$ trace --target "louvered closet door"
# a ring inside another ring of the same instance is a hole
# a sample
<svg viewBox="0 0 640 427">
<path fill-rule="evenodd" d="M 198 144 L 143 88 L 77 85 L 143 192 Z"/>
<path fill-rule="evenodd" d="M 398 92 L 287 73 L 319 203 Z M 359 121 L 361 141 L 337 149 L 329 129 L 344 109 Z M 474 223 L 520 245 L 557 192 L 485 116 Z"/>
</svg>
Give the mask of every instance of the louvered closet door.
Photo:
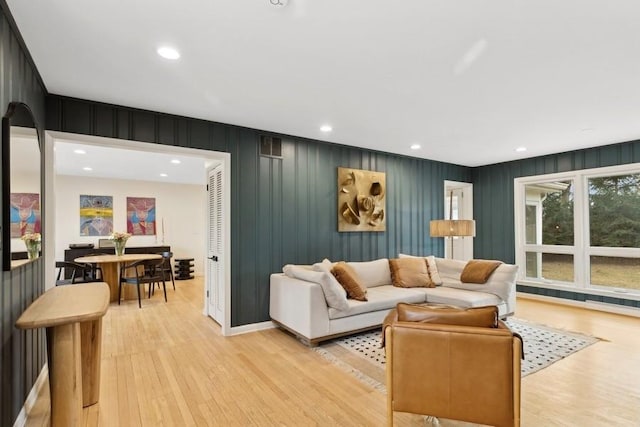
<svg viewBox="0 0 640 427">
<path fill-rule="evenodd" d="M 225 308 L 224 281 L 224 264 L 222 258 L 224 251 L 224 227 L 225 219 L 223 213 L 223 194 L 224 172 L 223 165 L 218 165 L 208 171 L 208 243 L 207 266 L 208 270 L 207 283 L 207 294 L 208 314 L 216 320 L 219 324 L 223 325 Z"/>
</svg>

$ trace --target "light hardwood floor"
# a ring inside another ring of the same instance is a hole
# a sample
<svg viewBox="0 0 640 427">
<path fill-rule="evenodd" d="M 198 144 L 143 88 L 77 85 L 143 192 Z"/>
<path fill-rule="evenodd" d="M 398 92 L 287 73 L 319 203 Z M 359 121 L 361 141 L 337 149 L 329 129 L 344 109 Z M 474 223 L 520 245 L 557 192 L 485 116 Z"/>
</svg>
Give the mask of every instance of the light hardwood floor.
<svg viewBox="0 0 640 427">
<path fill-rule="evenodd" d="M 111 305 L 104 320 L 101 394 L 99 403 L 84 410 L 85 426 L 385 426 L 385 396 L 337 368 L 284 332 L 276 329 L 223 338 L 217 323 L 202 315 L 202 279 L 187 281 L 176 281 L 177 291 L 168 290 L 169 303 L 158 292 L 139 309 L 136 301 Z M 604 340 L 522 380 L 522 426 L 640 426 L 640 319 L 523 299 L 518 299 L 517 317 L 561 328 L 596 335 Z M 48 387 L 44 387 L 27 421 L 28 426 L 48 426 Z M 422 418 L 401 414 L 395 418 L 398 425 L 422 425 Z"/>
</svg>

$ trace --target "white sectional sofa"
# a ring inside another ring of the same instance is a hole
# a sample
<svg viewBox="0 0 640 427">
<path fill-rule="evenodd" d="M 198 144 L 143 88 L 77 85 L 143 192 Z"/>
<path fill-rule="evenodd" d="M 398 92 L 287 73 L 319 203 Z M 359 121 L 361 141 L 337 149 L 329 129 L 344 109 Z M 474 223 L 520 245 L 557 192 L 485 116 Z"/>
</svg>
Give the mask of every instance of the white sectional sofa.
<svg viewBox="0 0 640 427">
<path fill-rule="evenodd" d="M 462 261 L 431 257 L 427 257 L 437 268 L 441 284 L 431 288 L 422 287 L 404 288 L 392 286 L 388 259 L 380 259 L 368 262 L 348 262 L 367 288 L 367 301 L 348 300 L 342 289 L 336 289 L 336 283 L 330 272 L 331 264 L 328 260 L 311 266 L 285 266 L 284 273 L 272 274 L 270 278 L 270 318 L 279 326 L 291 332 L 307 345 L 315 345 L 321 341 L 377 327 L 381 325 L 387 313 L 400 302 L 413 303 L 438 303 L 459 306 L 464 308 L 491 305 L 497 305 L 501 319 L 515 312 L 515 283 L 517 265 L 501 264 L 484 284 L 464 283 L 460 282 L 460 275 L 466 264 Z"/>
</svg>

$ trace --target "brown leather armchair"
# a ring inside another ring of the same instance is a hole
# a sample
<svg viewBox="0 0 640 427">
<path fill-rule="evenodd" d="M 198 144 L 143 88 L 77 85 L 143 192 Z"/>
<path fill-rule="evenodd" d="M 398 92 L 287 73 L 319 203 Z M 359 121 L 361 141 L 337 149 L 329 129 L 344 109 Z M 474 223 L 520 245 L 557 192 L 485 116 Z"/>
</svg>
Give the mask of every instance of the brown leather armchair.
<svg viewBox="0 0 640 427">
<path fill-rule="evenodd" d="M 412 413 L 502 427 L 520 425 L 520 396 L 522 344 L 521 338 L 497 318 L 498 313 L 496 307 L 483 307 L 468 309 L 445 307 L 425 307 L 399 303 L 384 322 L 384 342 L 386 346 L 386 366 L 388 410 L 388 425 L 393 426 L 393 411 Z"/>
</svg>

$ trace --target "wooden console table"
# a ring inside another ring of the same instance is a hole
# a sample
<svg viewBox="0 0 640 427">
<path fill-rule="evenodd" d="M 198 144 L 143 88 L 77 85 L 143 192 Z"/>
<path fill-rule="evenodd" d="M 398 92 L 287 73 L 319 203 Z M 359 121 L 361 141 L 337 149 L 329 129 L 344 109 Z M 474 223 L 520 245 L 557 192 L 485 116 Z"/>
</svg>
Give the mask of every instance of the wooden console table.
<svg viewBox="0 0 640 427">
<path fill-rule="evenodd" d="M 108 285 L 103 282 L 61 286 L 50 289 L 33 302 L 22 314 L 16 322 L 16 326 L 21 329 L 46 328 L 48 366 L 51 401 L 51 427 L 67 427 L 80 426 L 82 421 L 82 408 L 98 403 L 100 387 L 100 369 L 102 334 L 102 318 L 108 309 L 110 292 Z"/>
</svg>

